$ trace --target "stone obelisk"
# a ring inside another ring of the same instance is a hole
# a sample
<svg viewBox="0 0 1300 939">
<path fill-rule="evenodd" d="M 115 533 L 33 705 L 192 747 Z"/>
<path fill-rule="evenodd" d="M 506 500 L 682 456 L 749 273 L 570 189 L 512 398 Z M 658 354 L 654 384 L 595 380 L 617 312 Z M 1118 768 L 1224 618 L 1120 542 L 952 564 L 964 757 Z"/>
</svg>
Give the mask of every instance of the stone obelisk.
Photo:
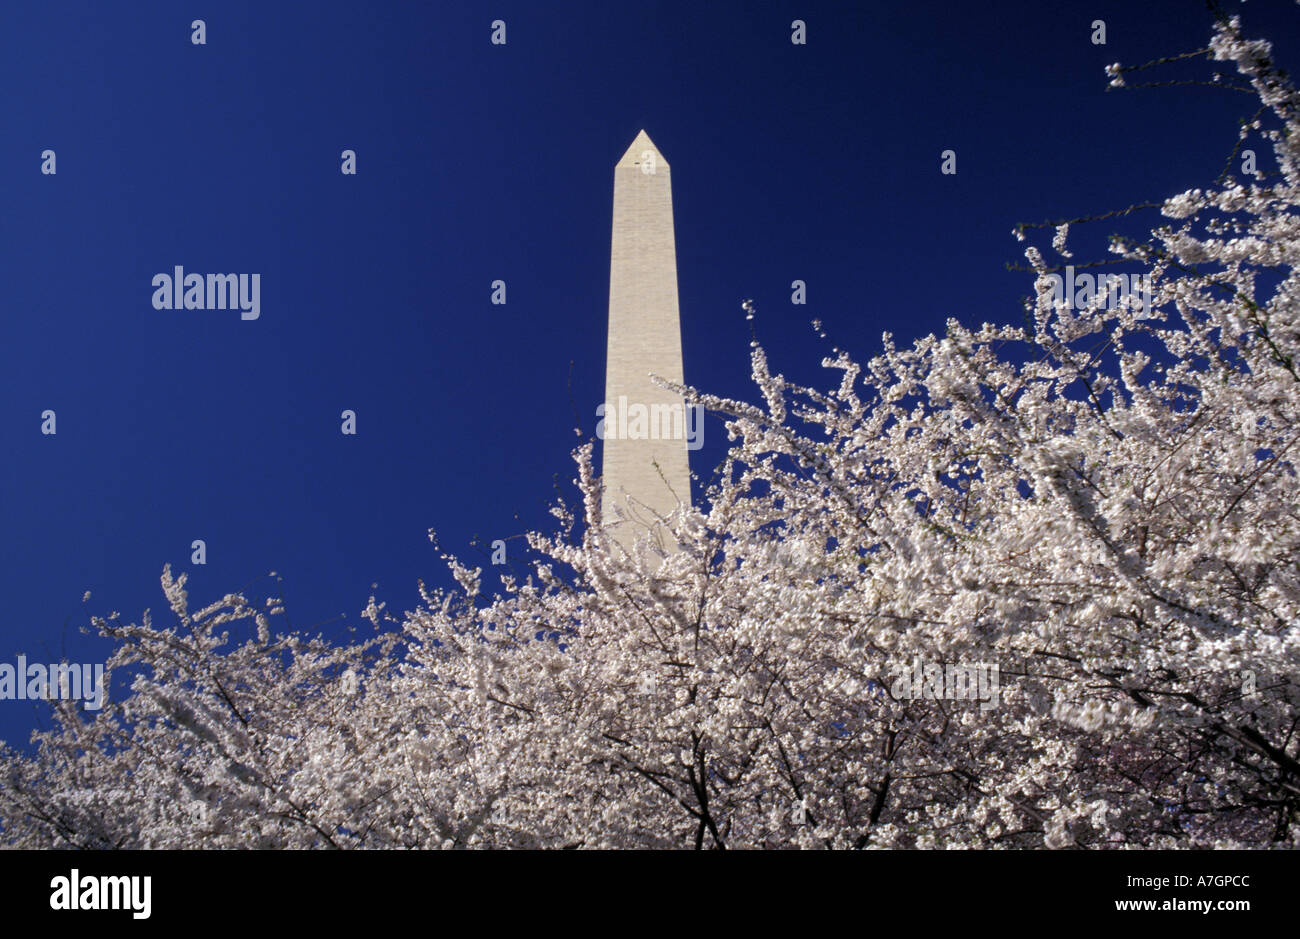
<svg viewBox="0 0 1300 939">
<path fill-rule="evenodd" d="M 670 172 L 669 164 L 642 129 L 615 167 L 611 251 L 606 393 L 604 406 L 602 526 L 629 552 L 639 531 L 652 530 L 680 504 L 691 502 L 685 413 L 683 397 L 655 384 L 650 374 L 681 384 L 683 377 Z M 660 531 L 656 540 L 669 551 L 677 545 Z"/>
</svg>

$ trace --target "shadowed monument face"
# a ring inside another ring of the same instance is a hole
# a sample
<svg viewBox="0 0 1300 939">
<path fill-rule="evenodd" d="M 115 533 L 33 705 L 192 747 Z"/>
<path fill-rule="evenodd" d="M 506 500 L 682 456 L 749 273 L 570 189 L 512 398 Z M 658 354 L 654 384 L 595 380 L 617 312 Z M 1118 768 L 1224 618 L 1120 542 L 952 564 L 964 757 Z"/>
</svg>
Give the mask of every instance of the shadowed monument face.
<svg viewBox="0 0 1300 939">
<path fill-rule="evenodd" d="M 696 448 L 701 428 L 685 408 L 682 397 L 655 384 L 650 374 L 681 384 L 683 376 L 669 164 L 642 129 L 615 167 L 611 253 L 606 395 L 604 404 L 598 410 L 598 434 L 603 440 L 602 526 L 630 552 L 638 532 L 655 529 L 658 522 L 691 498 L 687 447 Z M 676 546 L 670 535 L 657 539 L 669 550 Z"/>
</svg>

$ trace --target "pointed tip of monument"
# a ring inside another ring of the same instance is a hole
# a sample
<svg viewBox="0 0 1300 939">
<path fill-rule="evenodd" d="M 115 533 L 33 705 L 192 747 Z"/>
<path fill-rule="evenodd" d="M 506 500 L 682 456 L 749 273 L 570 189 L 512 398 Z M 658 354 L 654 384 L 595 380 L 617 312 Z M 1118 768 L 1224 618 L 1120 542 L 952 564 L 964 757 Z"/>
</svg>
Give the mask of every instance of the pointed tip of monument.
<svg viewBox="0 0 1300 939">
<path fill-rule="evenodd" d="M 667 168 L 669 163 L 650 138 L 645 129 L 641 129 L 627 150 L 618 162 L 615 167 L 639 166 L 647 149 L 652 153 L 659 166 Z"/>
</svg>

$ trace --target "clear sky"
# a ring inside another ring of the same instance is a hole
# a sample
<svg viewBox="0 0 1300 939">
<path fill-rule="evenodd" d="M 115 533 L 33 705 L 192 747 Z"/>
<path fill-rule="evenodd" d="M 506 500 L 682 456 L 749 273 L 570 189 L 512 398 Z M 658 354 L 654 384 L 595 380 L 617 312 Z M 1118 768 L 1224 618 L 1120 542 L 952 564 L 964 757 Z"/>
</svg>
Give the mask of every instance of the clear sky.
<svg viewBox="0 0 1300 939">
<path fill-rule="evenodd" d="M 1105 64 L 1131 64 L 1204 46 L 1213 20 L 1199 0 L 1088 2 L 585 2 L 77 2 L 45 0 L 0 10 L 0 236 L 6 305 L 0 320 L 0 526 L 4 547 L 0 659 L 103 661 L 106 644 L 79 634 L 90 613 L 169 616 L 157 582 L 164 562 L 190 574 L 193 601 L 203 605 L 277 570 L 284 583 L 254 582 L 249 592 L 284 596 L 293 628 L 353 626 L 372 589 L 399 613 L 417 603 L 417 580 L 448 581 L 426 531 L 468 560 L 474 536 L 486 541 L 549 526 L 555 479 L 572 499 L 574 424 L 590 436 L 603 386 L 613 165 L 642 127 L 671 162 L 686 380 L 714 393 L 753 399 L 742 299 L 753 297 L 773 368 L 799 380 L 839 383 L 818 366 L 834 344 L 869 358 L 887 329 L 907 343 L 946 322 L 1017 321 L 1030 279 L 1004 270 L 1023 250 L 1009 235 L 1014 223 L 1106 211 L 1214 181 L 1251 101 L 1213 88 L 1106 92 Z M 236 310 L 155 310 L 152 279 L 180 264 L 188 273 L 260 273 L 260 317 L 246 322 Z M 1285 65 L 1300 51 L 1300 11 L 1288 0 L 1227 2 L 1251 34 L 1272 37 Z M 0 737 L 19 745 L 39 719 L 30 702 L 0 701 Z M 707 478 L 724 450 L 720 424 L 711 419 L 691 468 Z M 792 280 L 807 282 L 807 305 L 790 304 Z M 958 174 L 940 174 L 940 153 L 955 150 Z M 356 151 L 356 176 L 339 172 L 343 149 Z M 342 410 L 356 411 L 357 435 L 340 433 Z M 206 45 L 191 44 L 191 20 L 205 20 Z M 207 565 L 190 563 L 193 540 L 206 542 Z M 806 22 L 806 45 L 791 44 L 792 20 Z M 506 45 L 490 43 L 494 19 L 506 21 Z M 55 150 L 57 174 L 41 174 L 43 150 Z M 1107 45 L 1090 42 L 1095 19 L 1106 21 Z M 45 410 L 56 411 L 57 435 L 40 433 Z M 496 279 L 507 282 L 507 304 L 490 303 Z"/>
</svg>

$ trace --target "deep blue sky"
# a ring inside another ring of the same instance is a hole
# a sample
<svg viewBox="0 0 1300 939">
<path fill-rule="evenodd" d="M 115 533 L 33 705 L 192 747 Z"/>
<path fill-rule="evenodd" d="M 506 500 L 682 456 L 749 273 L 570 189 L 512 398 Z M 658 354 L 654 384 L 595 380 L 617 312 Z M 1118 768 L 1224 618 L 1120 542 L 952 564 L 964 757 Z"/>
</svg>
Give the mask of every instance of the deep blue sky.
<svg viewBox="0 0 1300 939">
<path fill-rule="evenodd" d="M 375 583 L 392 610 L 415 605 L 417 578 L 447 580 L 426 530 L 467 559 L 470 544 L 549 526 L 554 475 L 572 497 L 573 397 L 586 435 L 602 393 L 613 165 L 643 126 L 672 164 L 686 380 L 723 395 L 753 398 L 742 299 L 753 296 L 774 369 L 814 382 L 832 343 L 868 358 L 887 329 L 903 342 L 942 328 L 946 319 L 1015 321 L 1030 281 L 1003 268 L 1023 250 L 1008 235 L 1015 222 L 1099 212 L 1213 181 L 1250 101 L 1211 89 L 1105 92 L 1104 64 L 1130 64 L 1203 46 L 1212 20 L 1198 0 L 1067 3 L 584 2 L 580 3 L 80 2 L 6 2 L 0 16 L 0 227 L 6 307 L 0 322 L 0 525 L 5 541 L 0 656 L 102 661 L 105 645 L 77 632 L 89 613 L 167 611 L 157 583 L 164 562 L 191 575 L 192 599 L 204 604 L 275 569 L 285 581 L 252 588 L 284 595 L 295 629 L 358 613 Z M 262 274 L 261 319 L 244 323 L 235 311 L 153 310 L 151 278 L 180 264 L 189 272 Z M 1295 62 L 1300 15 L 1292 2 L 1227 3 Z M 0 737 L 20 745 L 38 720 L 30 702 L 0 702 Z M 714 421 L 691 468 L 707 478 L 722 451 Z M 342 149 L 358 152 L 358 176 L 339 173 Z M 939 174 L 940 151 L 957 151 L 957 176 Z M 808 306 L 790 305 L 790 282 L 807 281 Z M 342 409 L 358 412 L 358 436 L 340 434 Z M 39 174 L 41 150 L 57 151 L 57 176 Z M 491 281 L 507 281 L 508 305 L 490 305 Z M 792 19 L 807 21 L 808 45 L 790 44 Z M 190 20 L 206 20 L 207 45 L 190 44 Z M 190 543 L 206 540 L 208 565 L 190 565 Z M 1108 45 L 1090 44 L 1090 22 L 1106 20 Z M 506 46 L 489 43 L 491 20 L 507 21 Z M 57 437 L 39 433 L 44 409 L 57 411 Z M 823 319 L 826 342 L 806 324 Z"/>
</svg>

